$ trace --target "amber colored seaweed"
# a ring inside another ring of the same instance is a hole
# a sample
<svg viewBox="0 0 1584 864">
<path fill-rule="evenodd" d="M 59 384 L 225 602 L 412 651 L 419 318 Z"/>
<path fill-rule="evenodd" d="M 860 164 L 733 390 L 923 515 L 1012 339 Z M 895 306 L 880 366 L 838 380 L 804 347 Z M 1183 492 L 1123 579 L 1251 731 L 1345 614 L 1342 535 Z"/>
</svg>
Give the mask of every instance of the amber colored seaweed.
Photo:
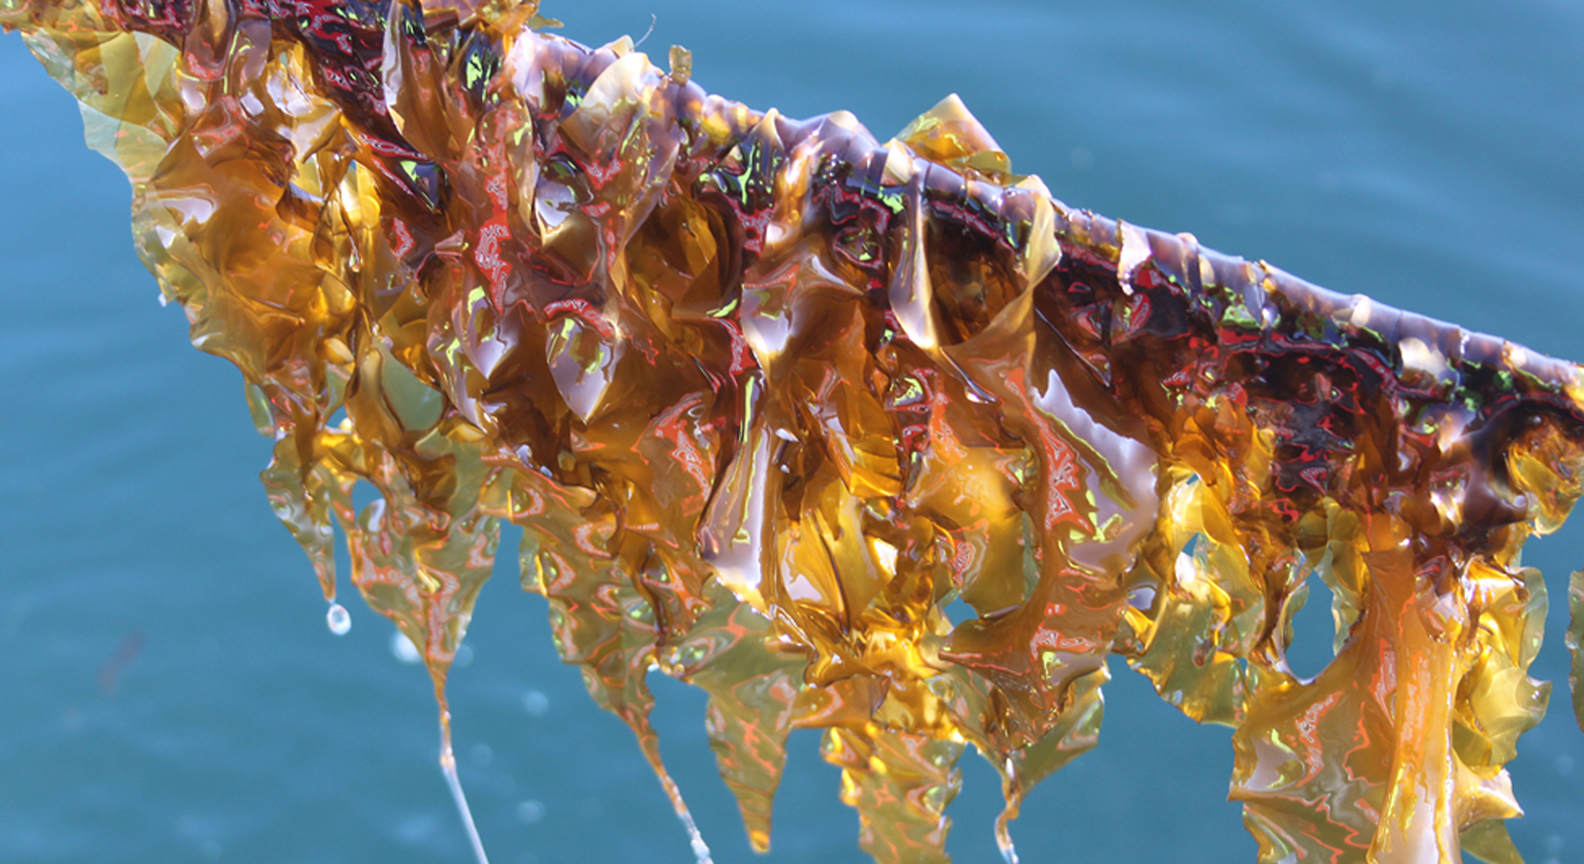
<svg viewBox="0 0 1584 864">
<path fill-rule="evenodd" d="M 83 105 L 88 141 L 132 178 L 137 247 L 166 295 L 187 310 L 195 346 L 236 363 L 274 459 L 261 476 L 275 511 L 308 552 L 328 599 L 336 595 L 332 526 L 346 535 L 355 587 L 421 649 L 445 715 L 445 679 L 496 551 L 501 519 L 523 526 L 524 588 L 546 596 L 560 656 L 581 668 L 593 698 L 628 723 L 684 820 L 687 812 L 660 759 L 645 676 L 653 667 L 707 691 L 709 737 L 755 848 L 765 849 L 789 729 L 818 728 L 861 824 L 860 844 L 879 862 L 942 861 L 961 754 L 970 744 L 1000 772 L 1006 801 L 997 841 L 1014 860 L 1008 826 L 1030 788 L 1097 743 L 1108 654 L 1119 654 L 1190 718 L 1234 727 L 1233 790 L 1264 861 L 1399 862 L 1518 861 L 1502 822 L 1520 813 L 1504 765 L 1546 708 L 1547 688 L 1527 677 L 1544 621 L 1545 583 L 1517 557 L 1527 537 L 1558 528 L 1581 491 L 1584 370 L 1491 337 L 1312 286 L 1274 268 L 1062 205 L 1037 178 L 1016 175 L 988 132 L 951 96 L 883 145 L 843 111 L 801 122 L 709 96 L 689 80 L 690 55 L 675 47 L 663 72 L 624 39 L 594 50 L 547 33 L 531 2 L 11 0 L 0 14 Z M 1333 591 L 1337 658 L 1312 679 L 1288 668 L 1291 621 L 1316 573 Z M 1569 594 L 1576 711 L 1584 586 L 1576 573 Z M 350 492 L 362 479 L 381 499 L 357 513 Z M 955 622 L 945 610 L 960 599 L 973 613 Z"/>
</svg>

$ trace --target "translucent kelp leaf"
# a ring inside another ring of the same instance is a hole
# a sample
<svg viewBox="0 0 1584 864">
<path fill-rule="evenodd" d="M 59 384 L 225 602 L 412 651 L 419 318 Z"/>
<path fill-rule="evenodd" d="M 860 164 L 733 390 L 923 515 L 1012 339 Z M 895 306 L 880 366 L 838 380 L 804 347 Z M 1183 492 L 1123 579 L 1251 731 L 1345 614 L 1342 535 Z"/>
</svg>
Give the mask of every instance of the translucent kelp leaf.
<svg viewBox="0 0 1584 864">
<path fill-rule="evenodd" d="M 861 728 L 830 728 L 821 749 L 826 760 L 842 768 L 843 801 L 858 810 L 860 821 L 859 846 L 882 864 L 927 864 L 950 861 L 943 848 L 952 821 L 943 812 L 960 789 L 961 773 L 954 765 L 962 750 L 961 743 L 867 725 Z"/>
<path fill-rule="evenodd" d="M 956 94 L 951 94 L 927 112 L 914 120 L 897 136 L 897 140 L 927 160 L 962 170 L 970 169 L 1000 182 L 1005 182 L 1010 175 L 1010 160 L 991 135 L 978 121 Z"/>
<path fill-rule="evenodd" d="M 1499 821 L 1487 821 L 1465 830 L 1459 835 L 1462 849 L 1488 864 L 1524 864 L 1524 860 L 1513 844 L 1504 823 Z"/>
<path fill-rule="evenodd" d="M 705 724 L 724 780 L 738 800 L 751 845 L 760 853 L 769 850 L 772 805 L 786 759 L 786 743 L 803 664 L 799 658 L 773 655 L 765 645 L 770 622 L 750 605 L 733 603 L 717 595 L 715 608 L 698 619 L 690 632 L 668 655 L 678 674 L 711 694 Z"/>
<path fill-rule="evenodd" d="M 670 673 L 708 691 L 707 733 L 755 848 L 765 849 L 790 728 L 821 729 L 866 850 L 879 861 L 942 861 L 961 753 L 971 743 L 1000 773 L 1006 805 L 995 832 L 1004 856 L 1015 861 L 1010 825 L 1035 785 L 1098 743 L 1110 654 L 1119 654 L 1190 718 L 1233 726 L 1232 790 L 1265 861 L 1518 861 L 1502 821 L 1520 813 L 1505 766 L 1545 708 L 1550 686 L 1529 678 L 1548 602 L 1540 574 L 1519 565 L 1523 542 L 1561 526 L 1584 484 L 1584 370 L 1480 334 L 1316 287 L 1264 264 L 1216 254 L 1195 241 L 1066 207 L 1037 178 L 1013 176 L 1007 156 L 956 96 L 943 100 L 883 146 L 846 112 L 801 121 L 708 96 L 691 78 L 691 55 L 675 48 L 663 73 L 625 37 L 598 49 L 546 34 L 536 3 L 308 0 L 297 5 L 25 0 L 0 7 L 0 26 L 21 30 L 49 72 L 82 102 L 87 142 L 128 172 L 138 254 L 190 319 L 193 344 L 238 366 L 257 427 L 274 441 L 263 481 L 273 509 L 308 553 L 327 597 L 335 597 L 334 524 L 345 534 L 360 594 L 421 648 L 450 740 L 444 686 L 506 519 L 523 527 L 523 588 L 546 597 L 558 652 L 581 671 L 593 699 L 628 724 L 688 831 L 699 860 L 709 854 L 660 758 L 647 674 Z M 1311 679 L 1293 672 L 1294 620 L 1316 575 L 1332 594 L 1334 659 Z M 1580 684 L 1584 575 L 1569 590 L 1575 707 L 1584 723 Z M 462 804 L 448 742 L 441 761 Z M 377 494 L 354 513 L 359 482 Z"/>
<path fill-rule="evenodd" d="M 577 489 L 563 489 L 539 476 L 522 476 L 512 494 L 517 503 L 511 515 L 525 527 L 522 549 L 522 578 L 549 601 L 552 630 L 563 662 L 580 666 L 586 688 L 598 705 L 622 718 L 631 729 L 689 832 L 700 861 L 710 860 L 676 785 L 662 766 L 656 733 L 648 720 L 654 699 L 644 679 L 655 659 L 654 610 L 637 589 L 611 548 L 615 514 L 601 511 L 596 500 Z"/>
</svg>

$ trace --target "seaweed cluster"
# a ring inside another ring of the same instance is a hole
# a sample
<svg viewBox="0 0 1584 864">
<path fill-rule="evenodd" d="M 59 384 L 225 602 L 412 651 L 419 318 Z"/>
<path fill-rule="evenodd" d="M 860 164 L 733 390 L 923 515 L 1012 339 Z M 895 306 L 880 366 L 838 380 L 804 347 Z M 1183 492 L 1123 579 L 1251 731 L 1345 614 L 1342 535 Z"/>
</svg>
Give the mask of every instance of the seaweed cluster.
<svg viewBox="0 0 1584 864">
<path fill-rule="evenodd" d="M 844 111 L 800 122 L 705 94 L 678 47 L 662 71 L 626 39 L 593 49 L 550 34 L 534 3 L 379 0 L 11 0 L 0 13 L 83 106 L 88 141 L 131 177 L 136 245 L 165 295 L 188 313 L 194 345 L 235 363 L 274 458 L 261 476 L 275 511 L 307 551 L 328 599 L 335 599 L 334 526 L 347 538 L 354 586 L 420 648 L 448 728 L 444 683 L 507 521 L 523 526 L 523 588 L 546 596 L 561 658 L 580 667 L 591 696 L 629 724 L 705 859 L 709 855 L 659 757 L 646 676 L 655 669 L 708 691 L 708 735 L 755 848 L 765 849 L 789 730 L 818 728 L 877 862 L 941 862 L 960 757 L 970 744 L 1000 772 L 1006 803 L 996 839 L 1014 861 L 1008 824 L 1030 788 L 1097 743 L 1108 655 L 1119 654 L 1190 718 L 1235 728 L 1232 788 L 1265 861 L 1519 861 L 1502 822 L 1521 813 L 1503 766 L 1544 711 L 1549 688 L 1526 675 L 1540 641 L 1546 586 L 1518 557 L 1526 539 L 1558 527 L 1582 490 L 1584 370 L 1498 339 L 1315 287 L 1274 268 L 1061 204 L 1037 177 L 1022 176 L 962 103 L 950 96 L 884 144 Z M 1336 658 L 1312 679 L 1289 668 L 1292 622 L 1314 574 L 1332 590 Z M 380 499 L 357 511 L 351 491 L 362 480 Z"/>
</svg>

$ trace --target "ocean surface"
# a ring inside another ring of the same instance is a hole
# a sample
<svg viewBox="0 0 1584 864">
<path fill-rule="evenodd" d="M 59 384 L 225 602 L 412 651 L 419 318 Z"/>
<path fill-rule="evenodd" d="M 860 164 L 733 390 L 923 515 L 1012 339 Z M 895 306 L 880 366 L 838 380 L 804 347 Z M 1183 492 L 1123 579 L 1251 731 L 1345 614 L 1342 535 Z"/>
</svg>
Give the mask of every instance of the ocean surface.
<svg viewBox="0 0 1584 864">
<path fill-rule="evenodd" d="M 271 515 L 256 477 L 269 452 L 250 424 L 237 371 L 189 347 L 182 313 L 156 303 L 156 286 L 131 249 L 126 180 L 83 144 L 75 106 L 11 35 L 0 38 L 0 594 L 0 862 L 468 862 L 467 844 L 436 765 L 437 723 L 427 676 L 393 652 L 393 628 L 353 599 L 351 633 L 332 637 L 307 560 Z M 1038 173 L 1061 200 L 1271 263 L 1340 292 L 1357 292 L 1577 360 L 1584 357 L 1584 8 L 1569 0 L 1491 3 L 1051 2 L 816 2 L 761 4 L 669 0 L 551 3 L 568 36 L 595 45 L 632 33 L 661 62 L 673 42 L 693 50 L 695 78 L 713 92 L 796 117 L 849 108 L 883 140 L 951 91 L 960 95 L 1024 171 Z M 551 647 L 544 600 L 521 592 L 512 563 L 484 591 L 451 689 L 459 763 L 481 832 L 496 864 L 693 861 L 685 837 L 623 724 L 596 709 Z M 1226 729 L 1196 726 L 1156 698 L 1143 679 L 1115 661 L 1099 748 L 1038 788 L 1013 830 L 1025 862 L 1253 862 L 1254 848 L 1226 794 L 1232 754 Z M 1564 631 L 1566 573 L 1584 564 L 1584 531 L 1576 524 L 1525 552 L 1551 578 L 1550 636 L 1534 674 L 1558 682 L 1550 718 L 1524 738 L 1512 775 L 1529 815 L 1509 826 L 1530 864 L 1584 861 L 1584 740 L 1567 707 Z M 837 801 L 838 772 L 818 759 L 815 732 L 795 733 L 769 862 L 858 863 L 855 814 Z M 701 693 L 657 676 L 663 751 L 720 863 L 754 861 L 706 743 Z M 993 771 L 970 753 L 949 846 L 959 862 L 999 861 L 989 827 L 1000 803 Z M 1313 649 L 1328 641 L 1323 614 L 1300 621 L 1300 640 Z"/>
</svg>

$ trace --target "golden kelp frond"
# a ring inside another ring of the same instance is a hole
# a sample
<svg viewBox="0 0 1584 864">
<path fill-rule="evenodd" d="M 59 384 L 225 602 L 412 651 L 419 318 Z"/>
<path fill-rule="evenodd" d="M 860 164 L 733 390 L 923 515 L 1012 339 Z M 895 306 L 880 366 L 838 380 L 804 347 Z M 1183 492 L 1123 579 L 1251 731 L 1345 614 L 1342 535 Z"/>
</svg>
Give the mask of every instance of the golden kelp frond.
<svg viewBox="0 0 1584 864">
<path fill-rule="evenodd" d="M 1276 269 L 1063 205 L 1034 177 L 1023 177 L 959 99 L 951 96 L 883 144 L 846 112 L 800 121 L 712 97 L 690 81 L 691 55 L 674 48 L 664 72 L 625 39 L 594 50 L 544 32 L 535 4 L 314 1 L 31 3 L 0 11 L 83 106 L 90 143 L 128 170 L 140 254 L 191 320 L 194 344 L 239 366 L 260 428 L 276 442 L 264 486 L 334 599 L 333 524 L 347 536 L 354 586 L 421 649 L 440 696 L 480 586 L 492 569 L 501 519 L 523 526 L 523 587 L 546 596 L 560 656 L 581 668 L 593 698 L 628 723 L 690 830 L 686 808 L 660 761 L 646 676 L 654 668 L 708 691 L 707 733 L 755 848 L 766 848 L 789 729 L 820 728 L 869 853 L 882 862 L 940 861 L 968 744 L 1001 773 L 1006 801 L 997 841 L 1013 859 L 1008 824 L 1033 786 L 1097 743 L 1108 655 L 1119 654 L 1189 717 L 1234 727 L 1233 790 L 1265 861 L 1455 862 L 1462 847 L 1492 862 L 1517 860 L 1501 821 L 1519 814 L 1504 767 L 1545 708 L 1548 687 L 1528 678 L 1547 604 L 1543 581 L 1518 561 L 1524 540 L 1559 527 L 1582 489 L 1584 370 L 1483 335 L 1314 287 Z M 1289 668 L 1293 617 L 1317 575 L 1333 593 L 1336 658 L 1312 679 Z M 1570 645 L 1579 657 L 1580 578 L 1574 577 Z M 352 492 L 361 480 L 380 498 L 357 513 Z"/>
</svg>

